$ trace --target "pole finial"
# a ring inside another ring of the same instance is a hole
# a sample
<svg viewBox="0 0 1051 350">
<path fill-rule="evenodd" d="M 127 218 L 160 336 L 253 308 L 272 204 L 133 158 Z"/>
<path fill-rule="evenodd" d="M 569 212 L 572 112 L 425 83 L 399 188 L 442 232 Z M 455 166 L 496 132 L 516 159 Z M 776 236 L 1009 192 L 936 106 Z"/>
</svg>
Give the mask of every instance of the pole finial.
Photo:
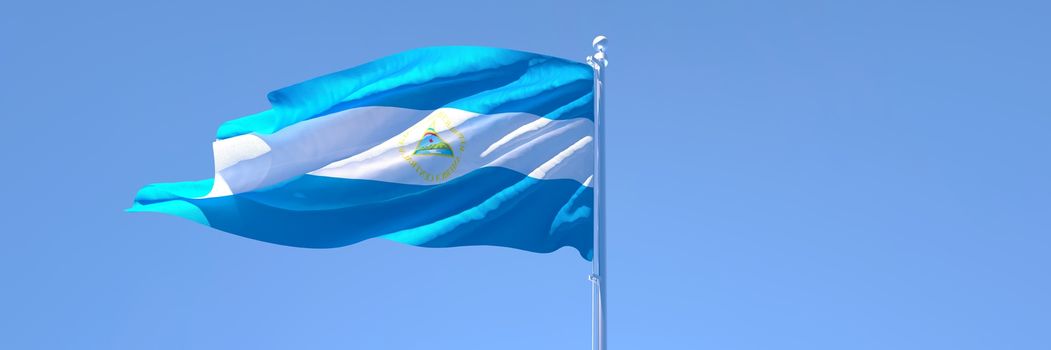
<svg viewBox="0 0 1051 350">
<path fill-rule="evenodd" d="M 596 52 L 592 55 L 588 56 L 586 62 L 596 70 L 600 70 L 608 66 L 608 63 L 605 52 L 608 41 L 607 37 L 603 35 L 598 35 L 593 40 L 592 45 Z"/>
<path fill-rule="evenodd" d="M 608 40 L 606 36 L 602 35 L 597 35 L 594 39 L 592 44 L 596 51 L 605 51 L 605 47 L 604 47 Z"/>
</svg>

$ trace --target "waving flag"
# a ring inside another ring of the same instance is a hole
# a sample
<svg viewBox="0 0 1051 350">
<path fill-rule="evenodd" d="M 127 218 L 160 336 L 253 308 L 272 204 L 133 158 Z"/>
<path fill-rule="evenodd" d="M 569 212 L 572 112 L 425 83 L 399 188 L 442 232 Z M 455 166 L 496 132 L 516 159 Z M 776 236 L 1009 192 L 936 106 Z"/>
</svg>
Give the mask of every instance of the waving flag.
<svg viewBox="0 0 1051 350">
<path fill-rule="evenodd" d="M 273 108 L 222 124 L 214 144 L 215 178 L 201 181 L 151 184 L 140 190 L 130 211 L 167 213 L 241 236 L 288 246 L 319 248 L 339 247 L 376 237 L 424 247 L 483 245 L 503 246 L 537 252 L 551 252 L 567 245 L 576 248 L 585 259 L 592 260 L 593 190 L 590 186 L 594 168 L 593 69 L 588 65 L 542 55 L 503 49 L 476 47 L 434 47 L 408 51 L 272 92 L 267 96 Z"/>
</svg>

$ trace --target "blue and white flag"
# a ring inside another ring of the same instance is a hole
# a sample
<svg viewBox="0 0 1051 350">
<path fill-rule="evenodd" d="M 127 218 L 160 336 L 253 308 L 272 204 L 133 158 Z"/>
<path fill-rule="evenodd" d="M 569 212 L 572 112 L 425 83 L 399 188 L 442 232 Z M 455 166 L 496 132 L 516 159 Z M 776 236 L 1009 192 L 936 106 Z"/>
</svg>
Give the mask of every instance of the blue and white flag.
<svg viewBox="0 0 1051 350">
<path fill-rule="evenodd" d="M 376 237 L 427 247 L 482 245 L 503 246 L 537 252 L 551 252 L 567 245 L 576 248 L 588 261 L 592 258 L 593 152 L 593 71 L 589 65 L 532 53 L 485 47 L 433 47 L 407 51 L 268 93 L 271 109 L 222 124 L 214 144 L 215 178 L 190 182 L 150 184 L 139 191 L 130 212 L 165 212 L 241 236 L 288 246 L 319 248 L 339 247 Z"/>
</svg>

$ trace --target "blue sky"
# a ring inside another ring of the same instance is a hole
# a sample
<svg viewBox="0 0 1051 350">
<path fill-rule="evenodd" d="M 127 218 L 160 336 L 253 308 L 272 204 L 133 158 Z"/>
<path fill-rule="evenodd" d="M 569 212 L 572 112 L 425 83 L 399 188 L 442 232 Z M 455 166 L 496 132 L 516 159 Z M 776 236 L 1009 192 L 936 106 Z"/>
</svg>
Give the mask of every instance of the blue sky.
<svg viewBox="0 0 1051 350">
<path fill-rule="evenodd" d="M 545 255 L 488 247 L 428 249 L 375 240 L 335 250 L 307 250 L 258 243 L 169 216 L 124 213 L 137 189 L 146 183 L 207 178 L 211 174 L 210 143 L 220 122 L 266 109 L 266 92 L 399 51 L 423 46 L 464 44 L 506 47 L 583 60 L 596 33 L 610 36 L 608 111 L 610 344 L 615 349 L 1046 349 L 1051 342 L 1051 162 L 1051 75 L 1047 2 L 1000 1 L 594 2 L 537 1 L 191 2 L 6 2 L 0 6 L 0 94 L 4 127 L 2 145 L 3 241 L 0 245 L 0 348 L 317 349 L 583 349 L 589 347 L 589 265 L 569 248 Z"/>
</svg>

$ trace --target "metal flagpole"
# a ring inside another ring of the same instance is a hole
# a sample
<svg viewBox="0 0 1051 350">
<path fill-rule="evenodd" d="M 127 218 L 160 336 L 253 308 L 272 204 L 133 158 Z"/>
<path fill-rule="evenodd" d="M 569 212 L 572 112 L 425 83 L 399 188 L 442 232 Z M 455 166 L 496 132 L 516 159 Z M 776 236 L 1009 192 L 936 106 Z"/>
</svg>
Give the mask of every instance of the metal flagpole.
<svg viewBox="0 0 1051 350">
<path fill-rule="evenodd" d="M 593 39 L 594 54 L 587 57 L 587 63 L 594 69 L 594 93 L 595 157 L 594 172 L 592 182 L 594 186 L 594 212 L 593 271 L 589 278 L 593 284 L 593 321 L 592 348 L 598 350 L 607 350 L 606 315 L 606 289 L 607 281 L 606 264 L 605 209 L 605 171 L 604 92 L 604 74 L 608 63 L 605 53 L 605 46 L 608 40 L 605 36 L 599 35 Z"/>
</svg>

